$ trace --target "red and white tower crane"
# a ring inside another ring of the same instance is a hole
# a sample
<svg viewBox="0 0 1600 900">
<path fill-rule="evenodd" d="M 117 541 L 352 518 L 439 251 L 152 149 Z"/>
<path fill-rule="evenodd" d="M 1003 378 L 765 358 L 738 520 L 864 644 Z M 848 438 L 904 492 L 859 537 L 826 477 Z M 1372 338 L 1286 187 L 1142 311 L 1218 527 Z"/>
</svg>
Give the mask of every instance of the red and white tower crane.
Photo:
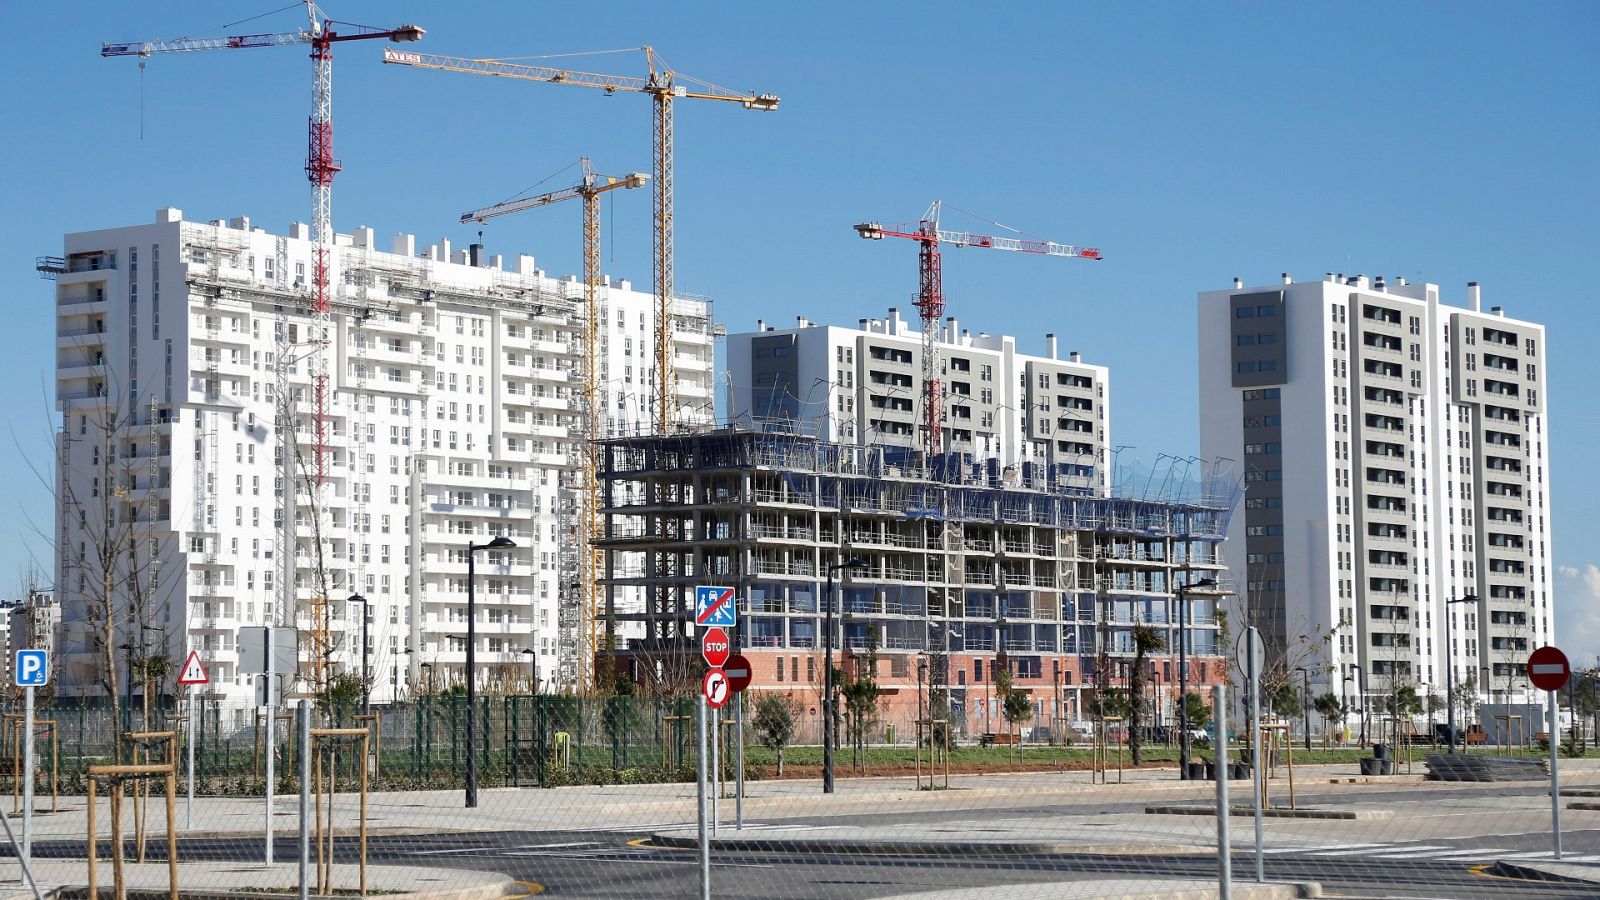
<svg viewBox="0 0 1600 900">
<path fill-rule="evenodd" d="M 1103 259 L 1098 249 L 1057 243 L 1040 239 L 1001 237 L 940 229 L 939 221 L 943 201 L 934 201 L 920 220 L 916 222 L 885 226 L 875 222 L 859 224 L 853 227 L 863 239 L 877 240 L 892 237 L 914 240 L 919 243 L 919 292 L 914 304 L 920 315 L 922 331 L 922 375 L 924 388 L 923 449 L 928 460 L 943 451 L 943 387 L 938 358 L 938 339 L 946 301 L 942 292 L 941 244 L 1097 260 Z"/>
<path fill-rule="evenodd" d="M 412 24 L 386 30 L 325 19 L 311 0 L 305 0 L 308 27 L 294 32 L 102 44 L 102 57 L 136 56 L 142 60 L 155 54 L 310 44 L 313 67 L 313 103 L 305 171 L 312 187 L 311 238 L 315 248 L 310 306 L 314 319 L 309 351 L 314 401 L 314 458 L 311 467 L 313 508 L 319 520 L 327 515 L 328 439 L 331 398 L 327 359 L 331 329 L 330 269 L 333 241 L 331 218 L 332 181 L 341 167 L 333 152 L 332 89 L 332 47 L 336 43 L 358 40 L 383 39 L 401 43 L 421 40 L 425 30 Z M 284 488 L 278 498 L 283 533 L 280 538 L 277 616 L 293 617 L 296 600 L 295 429 L 287 385 L 287 374 L 293 349 L 286 326 L 279 330 L 276 352 L 279 369 L 280 465 Z M 316 633 L 312 680 L 319 689 L 328 684 L 328 597 L 317 594 L 312 617 Z M 269 829 L 266 857 L 270 863 L 272 854 Z"/>
<path fill-rule="evenodd" d="M 339 22 L 323 17 L 312 0 L 305 1 L 309 25 L 305 30 L 283 33 L 237 35 L 209 38 L 102 44 L 102 57 L 135 56 L 143 58 L 159 53 L 255 48 L 310 43 L 313 66 L 313 101 L 305 172 L 312 186 L 311 238 L 315 248 L 310 304 L 315 320 L 312 331 L 315 422 L 315 481 L 319 491 L 327 478 L 327 444 L 330 395 L 325 348 L 329 342 L 331 302 L 329 290 L 331 249 L 334 242 L 331 221 L 332 181 L 341 166 L 333 154 L 332 85 L 332 48 L 335 43 L 358 40 L 383 39 L 398 42 L 420 41 L 425 30 L 410 24 L 388 30 Z"/>
</svg>

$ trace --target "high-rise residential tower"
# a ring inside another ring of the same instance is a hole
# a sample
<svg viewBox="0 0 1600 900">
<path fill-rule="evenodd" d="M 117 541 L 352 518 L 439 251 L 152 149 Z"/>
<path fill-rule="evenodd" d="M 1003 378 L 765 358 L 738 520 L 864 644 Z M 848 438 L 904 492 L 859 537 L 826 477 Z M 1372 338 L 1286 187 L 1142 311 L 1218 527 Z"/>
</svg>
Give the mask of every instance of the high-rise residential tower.
<svg viewBox="0 0 1600 900">
<path fill-rule="evenodd" d="M 1247 480 L 1243 513 L 1231 521 L 1229 565 L 1238 586 L 1237 622 L 1262 628 L 1270 647 L 1306 666 L 1315 693 L 1382 695 L 1406 686 L 1444 697 L 1447 667 L 1456 686 L 1485 701 L 1521 701 L 1530 692 L 1522 670 L 1529 651 L 1553 640 L 1545 328 L 1481 306 L 1479 286 L 1468 284 L 1465 308 L 1442 305 L 1437 285 L 1329 274 L 1320 280 L 1235 287 L 1199 294 L 1199 406 L 1202 454 L 1241 460 Z M 1333 636 L 1321 654 L 1304 650 L 1330 632 Z"/>
<path fill-rule="evenodd" d="M 576 661 L 574 420 L 583 286 L 539 271 L 530 255 L 505 261 L 443 242 L 422 249 L 404 233 L 379 250 L 372 228 L 337 235 L 333 254 L 334 332 L 325 352 L 332 396 L 322 490 L 306 490 L 315 473 L 308 276 L 313 248 L 304 224 L 274 236 L 242 218 L 201 223 L 165 208 L 151 224 L 67 234 L 62 256 L 41 260 L 41 270 L 56 279 L 58 443 L 56 596 L 62 610 L 60 693 L 68 697 L 103 693 L 107 666 L 161 654 L 179 662 L 191 648 L 201 651 L 216 691 L 227 700 L 248 701 L 254 687 L 239 658 L 241 628 L 275 622 L 300 629 L 302 687 L 331 672 L 360 671 L 364 630 L 374 702 L 461 681 L 464 667 L 467 545 L 507 535 L 517 548 L 478 555 L 476 590 L 478 679 L 526 690 L 532 655 L 545 688 L 569 685 Z M 650 419 L 653 299 L 620 281 L 601 289 L 606 420 L 596 432 L 631 432 Z M 710 423 L 712 339 L 706 302 L 679 299 L 673 328 L 681 423 Z M 293 533 L 293 593 L 282 592 L 284 536 Z M 292 467 L 293 500 L 284 504 L 285 466 Z"/>
</svg>

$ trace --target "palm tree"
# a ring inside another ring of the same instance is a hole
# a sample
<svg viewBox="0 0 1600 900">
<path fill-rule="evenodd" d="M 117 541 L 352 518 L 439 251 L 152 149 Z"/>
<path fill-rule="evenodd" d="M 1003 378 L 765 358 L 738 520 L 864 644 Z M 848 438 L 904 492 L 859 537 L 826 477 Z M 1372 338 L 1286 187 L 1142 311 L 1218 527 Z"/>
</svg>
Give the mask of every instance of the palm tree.
<svg viewBox="0 0 1600 900">
<path fill-rule="evenodd" d="M 1150 652 L 1164 650 L 1167 644 L 1160 632 L 1148 625 L 1136 625 L 1131 633 L 1134 652 L 1133 666 L 1129 681 L 1129 721 L 1130 731 L 1128 739 L 1133 767 L 1139 767 L 1142 761 L 1142 733 L 1143 706 L 1142 701 L 1145 683 L 1146 658 Z"/>
</svg>

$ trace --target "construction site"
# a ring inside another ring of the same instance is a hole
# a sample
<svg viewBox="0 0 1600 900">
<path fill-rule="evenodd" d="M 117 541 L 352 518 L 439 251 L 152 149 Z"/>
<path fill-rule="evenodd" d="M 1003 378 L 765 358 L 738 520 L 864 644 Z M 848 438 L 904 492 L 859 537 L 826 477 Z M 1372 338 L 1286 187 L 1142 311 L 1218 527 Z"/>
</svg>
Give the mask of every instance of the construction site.
<svg viewBox="0 0 1600 900">
<path fill-rule="evenodd" d="M 908 723 L 931 698 L 943 698 L 959 734 L 1004 731 L 993 692 L 995 671 L 1008 668 L 1034 705 L 1032 723 L 1050 728 L 1090 719 L 1095 692 L 1126 690 L 1138 626 L 1153 628 L 1165 649 L 1146 658 L 1147 704 L 1166 722 L 1177 694 L 1180 635 L 1187 637 L 1192 686 L 1224 679 L 1216 601 L 1226 592 L 1220 549 L 1237 487 L 1226 470 L 1209 473 L 1200 496 L 1118 497 L 1087 495 L 1038 465 L 1004 473 L 968 459 L 942 457 L 927 466 L 919 453 L 739 428 L 717 428 L 685 434 L 613 438 L 601 442 L 607 624 L 638 624 L 645 635 L 612 653 L 611 662 L 648 689 L 672 696 L 698 683 L 700 670 L 693 620 L 695 586 L 732 587 L 740 607 L 740 642 L 755 668 L 752 690 L 793 692 L 815 717 L 831 620 L 848 670 L 874 662 L 884 720 Z M 646 591 L 645 609 L 628 613 L 613 599 L 631 587 Z M 1180 587 L 1208 579 L 1210 584 L 1180 593 Z"/>
</svg>

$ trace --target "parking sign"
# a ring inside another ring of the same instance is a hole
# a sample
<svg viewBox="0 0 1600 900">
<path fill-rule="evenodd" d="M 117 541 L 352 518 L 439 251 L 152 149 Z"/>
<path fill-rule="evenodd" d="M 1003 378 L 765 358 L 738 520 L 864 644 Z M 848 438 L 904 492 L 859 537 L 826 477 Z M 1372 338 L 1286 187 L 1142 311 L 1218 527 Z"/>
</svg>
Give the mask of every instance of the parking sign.
<svg viewBox="0 0 1600 900">
<path fill-rule="evenodd" d="M 48 651 L 33 649 L 18 649 L 15 655 L 14 668 L 15 682 L 18 687 L 38 687 L 46 685 L 48 678 Z"/>
</svg>

